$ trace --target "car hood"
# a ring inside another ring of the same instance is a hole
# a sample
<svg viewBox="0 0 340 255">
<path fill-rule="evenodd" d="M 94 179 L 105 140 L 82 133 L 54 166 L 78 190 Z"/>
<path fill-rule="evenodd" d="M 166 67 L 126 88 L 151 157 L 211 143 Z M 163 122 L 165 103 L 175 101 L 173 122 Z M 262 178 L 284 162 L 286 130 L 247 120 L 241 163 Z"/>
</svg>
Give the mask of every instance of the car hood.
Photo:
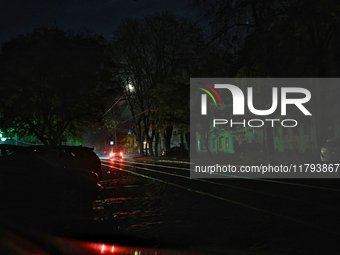
<svg viewBox="0 0 340 255">
<path fill-rule="evenodd" d="M 34 231 L 29 230 L 17 225 L 10 225 L 7 221 L 6 224 L 0 224 L 0 236 L 2 236 L 0 243 L 0 250 L 1 254 L 20 255 L 34 254 L 38 255 L 57 254 L 87 255 L 104 254 L 125 255 L 129 254 L 134 255 L 144 255 L 148 254 L 167 255 L 175 254 L 178 255 L 183 255 L 187 254 L 192 255 L 199 255 L 204 253 L 182 250 L 177 250 L 157 248 L 126 246 L 115 245 L 113 239 L 113 244 L 109 244 L 96 242 L 83 241 L 49 235 Z"/>
</svg>

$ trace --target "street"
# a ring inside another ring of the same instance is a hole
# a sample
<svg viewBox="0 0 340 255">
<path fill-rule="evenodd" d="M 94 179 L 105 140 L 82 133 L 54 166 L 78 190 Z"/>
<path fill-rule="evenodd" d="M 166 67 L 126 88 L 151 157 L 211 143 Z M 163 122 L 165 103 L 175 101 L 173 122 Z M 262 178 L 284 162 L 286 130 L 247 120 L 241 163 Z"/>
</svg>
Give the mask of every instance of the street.
<svg viewBox="0 0 340 255">
<path fill-rule="evenodd" d="M 127 159 L 115 160 L 102 159 L 102 168 L 104 175 L 103 185 L 106 189 L 105 193 L 94 202 L 94 219 L 73 231 L 94 236 L 105 241 L 112 241 L 109 236 L 117 236 L 131 244 L 138 244 L 208 252 L 210 254 L 226 254 L 231 251 L 258 252 L 262 254 L 311 254 L 311 252 L 324 252 L 332 247 L 338 235 L 339 219 L 339 191 L 337 187 L 337 180 L 280 180 L 214 179 L 205 180 L 189 178 L 189 163 L 174 163 Z"/>
<path fill-rule="evenodd" d="M 204 254 L 334 254 L 330 251 L 337 247 L 339 234 L 339 192 L 337 179 L 274 179 L 190 179 L 189 162 L 147 158 L 133 158 L 125 157 L 121 159 L 102 159 L 103 180 L 101 183 L 105 190 L 93 203 L 93 208 L 86 214 L 65 215 L 58 210 L 53 214 L 46 214 L 47 210 L 37 209 L 30 214 L 26 211 L 7 212 L 8 218 L 15 218 L 16 222 L 47 233 L 72 239 L 125 246 L 163 248 L 196 252 Z"/>
</svg>

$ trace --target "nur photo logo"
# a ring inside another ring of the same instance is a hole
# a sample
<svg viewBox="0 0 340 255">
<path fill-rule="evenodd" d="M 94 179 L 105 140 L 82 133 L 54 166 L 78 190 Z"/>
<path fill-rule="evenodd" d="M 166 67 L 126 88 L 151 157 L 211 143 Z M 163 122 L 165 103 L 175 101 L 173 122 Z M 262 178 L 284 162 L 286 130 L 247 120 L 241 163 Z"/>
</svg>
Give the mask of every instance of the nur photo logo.
<svg viewBox="0 0 340 255">
<path fill-rule="evenodd" d="M 283 116 L 287 115 L 286 109 L 288 104 L 294 105 L 305 115 L 312 115 L 306 108 L 303 104 L 308 102 L 311 98 L 311 94 L 309 90 L 304 88 L 296 87 L 281 87 L 281 115 Z M 233 115 L 244 115 L 244 111 L 245 99 L 243 91 L 235 85 L 229 84 L 215 84 L 215 88 L 223 89 L 227 89 L 231 92 L 233 100 Z M 275 112 L 277 108 L 278 104 L 278 88 L 273 86 L 272 91 L 272 104 L 270 109 L 260 110 L 255 108 L 253 102 L 253 87 L 247 87 L 247 101 L 248 109 L 252 114 L 262 116 L 269 115 Z M 202 115 L 207 115 L 207 95 L 202 93 L 201 98 L 201 111 Z M 204 83 L 200 83 L 211 89 L 219 99 L 221 105 L 222 107 L 222 102 L 220 97 L 216 90 L 212 87 Z M 305 96 L 297 99 L 287 98 L 289 93 L 293 93 Z M 199 88 L 209 94 L 213 100 L 216 106 L 217 106 L 215 99 L 211 93 L 205 89 Z"/>
<path fill-rule="evenodd" d="M 206 115 L 207 113 L 207 96 L 206 94 L 202 94 L 201 97 L 201 113 L 202 115 Z M 199 82 L 197 82 L 195 83 L 201 84 L 205 86 L 209 89 L 215 94 L 219 101 L 221 106 L 222 106 L 222 102 L 220 97 L 216 90 L 214 88 L 207 84 Z M 216 107 L 217 105 L 216 101 L 214 97 L 211 93 L 211 92 L 206 89 L 200 87 L 198 88 L 205 92 L 211 97 L 215 104 Z"/>
<path fill-rule="evenodd" d="M 236 125 L 246 126 L 255 128 L 264 126 L 268 122 L 272 128 L 279 121 L 282 127 L 294 127 L 298 125 L 298 121 L 292 118 L 282 119 L 283 116 L 290 116 L 287 109 L 291 111 L 302 113 L 305 116 L 312 116 L 311 112 L 307 109 L 306 104 L 311 100 L 311 92 L 306 88 L 294 85 L 295 86 L 286 86 L 291 84 L 276 83 L 274 82 L 266 88 L 266 97 L 263 99 L 264 95 L 260 95 L 254 93 L 254 90 L 258 89 L 259 84 L 253 82 L 249 80 L 245 82 L 235 81 L 232 85 L 229 81 L 221 79 L 217 81 L 212 79 L 213 86 L 212 86 L 200 81 L 195 81 L 195 87 L 197 88 L 197 84 L 203 85 L 198 88 L 199 89 L 206 93 L 200 94 L 200 116 L 209 115 L 208 98 L 208 94 L 217 108 L 219 102 L 222 107 L 222 98 L 228 97 L 227 101 L 231 104 L 232 102 L 232 116 L 238 116 L 238 121 L 232 119 L 228 119 L 215 116 L 212 120 L 212 126 L 230 124 L 230 128 Z M 251 115 L 256 116 L 268 116 L 266 119 L 244 119 L 240 121 L 239 116 L 246 116 L 250 117 Z M 270 100 L 268 104 L 260 108 L 253 102 L 265 99 Z M 248 109 L 248 114 L 245 113 L 246 105 Z M 226 116 L 228 110 L 223 110 Z M 277 118 L 268 118 L 274 115 Z M 261 85 L 266 84 L 265 79 Z M 278 113 L 278 109 L 280 110 L 280 114 Z"/>
</svg>

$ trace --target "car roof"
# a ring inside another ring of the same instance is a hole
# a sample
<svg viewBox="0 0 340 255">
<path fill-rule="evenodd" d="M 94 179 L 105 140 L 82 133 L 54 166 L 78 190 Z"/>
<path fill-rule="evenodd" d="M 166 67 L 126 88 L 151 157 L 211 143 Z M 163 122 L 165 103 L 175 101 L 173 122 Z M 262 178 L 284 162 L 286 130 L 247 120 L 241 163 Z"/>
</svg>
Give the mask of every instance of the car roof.
<svg viewBox="0 0 340 255">
<path fill-rule="evenodd" d="M 6 149 L 16 149 L 27 150 L 27 147 L 20 146 L 16 145 L 8 144 L 0 144 L 0 150 L 1 148 Z"/>
<path fill-rule="evenodd" d="M 75 149 L 92 150 L 93 152 L 94 148 L 81 146 L 61 145 L 54 146 L 52 145 L 33 145 L 28 147 L 33 148 L 42 148 L 59 149 Z"/>
</svg>

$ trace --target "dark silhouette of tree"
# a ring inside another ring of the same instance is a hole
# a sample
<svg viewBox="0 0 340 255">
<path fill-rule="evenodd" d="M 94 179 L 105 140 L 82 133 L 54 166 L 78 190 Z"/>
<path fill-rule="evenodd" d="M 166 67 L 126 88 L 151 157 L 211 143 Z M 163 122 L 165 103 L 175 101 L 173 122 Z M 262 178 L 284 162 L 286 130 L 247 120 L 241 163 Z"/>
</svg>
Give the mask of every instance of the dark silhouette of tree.
<svg viewBox="0 0 340 255">
<path fill-rule="evenodd" d="M 1 93 L 0 104 L 2 115 L 0 126 L 5 129 L 11 127 L 20 135 L 34 135 L 45 144 L 60 144 L 62 139 L 66 136 L 82 136 L 83 131 L 95 126 L 105 110 L 105 96 L 112 94 L 114 84 L 110 83 L 110 76 L 109 68 L 112 64 L 108 45 L 102 37 L 88 31 L 76 33 L 64 31 L 58 28 L 39 28 L 30 33 L 23 35 L 3 44 L 0 59 L 0 89 Z"/>
<path fill-rule="evenodd" d="M 203 36 L 201 30 L 186 19 L 165 12 L 153 15 L 149 15 L 140 20 L 136 19 L 128 19 L 122 20 L 114 35 L 112 42 L 113 49 L 117 57 L 117 73 L 123 81 L 122 85 L 126 90 L 126 99 L 131 110 L 132 117 L 142 113 L 144 113 L 133 119 L 135 126 L 134 132 L 136 136 L 140 137 L 141 141 L 140 146 L 142 152 L 143 140 L 149 143 L 150 152 L 152 153 L 152 142 L 159 129 L 157 122 L 161 119 L 157 112 L 158 107 L 155 92 L 158 86 L 171 77 L 182 71 L 189 65 L 196 60 L 196 55 L 201 44 L 202 46 Z M 128 90 L 128 84 L 132 85 L 134 89 Z M 172 94 L 168 97 L 176 97 L 177 95 Z M 151 135 L 148 133 L 151 129 Z"/>
<path fill-rule="evenodd" d="M 290 0 L 284 1 L 234 0 L 230 1 L 214 0 L 192 0 L 194 4 L 204 6 L 205 13 L 204 17 L 211 24 L 212 32 L 209 42 L 224 45 L 226 50 L 235 56 L 239 70 L 235 76 L 242 77 L 338 77 L 340 68 L 340 51 L 339 47 L 340 37 L 340 30 L 339 23 L 340 19 L 339 2 L 334 0 L 320 0 L 304 1 Z M 337 115 L 338 98 L 338 90 L 334 88 L 325 88 L 325 84 L 315 84 L 310 87 L 314 105 L 313 117 L 316 121 L 317 137 L 317 151 L 327 138 L 334 119 Z M 272 140 L 267 140 L 267 148 L 272 151 L 274 146 Z M 267 137 L 273 137 L 272 129 L 266 129 Z M 309 124 L 309 119 L 300 119 L 308 122 L 304 124 Z"/>
</svg>

